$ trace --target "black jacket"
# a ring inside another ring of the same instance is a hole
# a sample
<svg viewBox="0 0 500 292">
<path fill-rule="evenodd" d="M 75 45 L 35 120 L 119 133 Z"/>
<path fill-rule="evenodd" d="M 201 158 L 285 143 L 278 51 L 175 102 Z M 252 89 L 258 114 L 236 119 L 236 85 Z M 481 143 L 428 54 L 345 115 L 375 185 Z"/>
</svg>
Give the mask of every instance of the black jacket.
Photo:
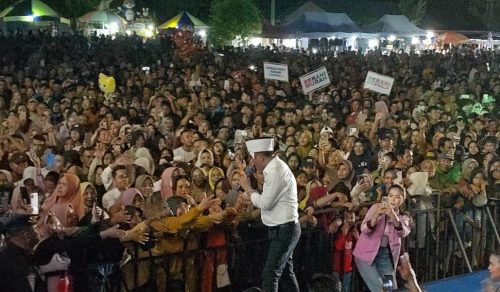
<svg viewBox="0 0 500 292">
<path fill-rule="evenodd" d="M 0 250 L 0 291 L 19 292 L 33 292 L 28 278 L 30 275 L 34 277 L 35 285 L 35 291 L 46 291 L 46 285 L 38 275 L 36 270 L 34 261 L 26 251 L 12 244 L 8 243 L 8 245 Z"/>
</svg>

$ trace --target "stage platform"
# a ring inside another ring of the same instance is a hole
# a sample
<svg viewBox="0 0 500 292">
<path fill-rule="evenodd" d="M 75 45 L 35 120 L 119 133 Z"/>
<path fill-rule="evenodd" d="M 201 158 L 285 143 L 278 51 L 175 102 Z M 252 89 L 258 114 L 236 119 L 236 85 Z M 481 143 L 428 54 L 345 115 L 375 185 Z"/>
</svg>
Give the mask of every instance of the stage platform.
<svg viewBox="0 0 500 292">
<path fill-rule="evenodd" d="M 471 273 L 454 277 L 436 281 L 430 282 L 423 285 L 424 291 L 431 292 L 481 292 L 481 282 L 489 276 L 488 270 L 483 270 L 483 271 Z M 398 291 L 409 291 L 405 289 L 402 289 Z"/>
</svg>

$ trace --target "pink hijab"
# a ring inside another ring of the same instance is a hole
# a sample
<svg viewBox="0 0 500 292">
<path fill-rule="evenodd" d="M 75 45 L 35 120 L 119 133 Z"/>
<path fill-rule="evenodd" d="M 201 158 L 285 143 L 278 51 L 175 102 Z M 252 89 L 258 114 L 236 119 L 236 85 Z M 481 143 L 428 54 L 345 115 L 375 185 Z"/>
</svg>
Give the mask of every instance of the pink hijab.
<svg viewBox="0 0 500 292">
<path fill-rule="evenodd" d="M 125 206 L 130 206 L 133 204 L 134 198 L 138 195 L 144 199 L 143 195 L 142 194 L 138 189 L 134 188 L 128 188 L 128 189 L 122 192 L 121 197 L 122 204 Z"/>
<path fill-rule="evenodd" d="M 65 178 L 67 182 L 67 190 L 65 194 L 58 194 L 56 189 L 53 194 L 45 202 L 42 207 L 44 209 L 52 209 L 52 207 L 56 205 L 67 204 L 71 204 L 74 210 L 78 215 L 80 219 L 83 217 L 85 212 L 83 191 L 80 190 L 80 179 L 75 174 L 69 173 L 64 173 L 60 179 Z"/>
<path fill-rule="evenodd" d="M 165 169 L 161 176 L 161 194 L 164 201 L 173 196 L 172 180 L 172 176 L 173 172 L 178 168 L 176 167 L 170 167 L 166 169 Z"/>
</svg>

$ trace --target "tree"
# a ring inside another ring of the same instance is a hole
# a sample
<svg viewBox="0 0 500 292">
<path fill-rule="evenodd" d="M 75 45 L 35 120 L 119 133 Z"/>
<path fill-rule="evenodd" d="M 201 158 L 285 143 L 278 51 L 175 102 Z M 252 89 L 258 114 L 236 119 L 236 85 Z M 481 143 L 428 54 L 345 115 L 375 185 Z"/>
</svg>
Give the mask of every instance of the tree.
<svg viewBox="0 0 500 292">
<path fill-rule="evenodd" d="M 405 16 L 406 15 L 413 23 L 418 24 L 419 24 L 421 20 L 422 20 L 426 13 L 427 5 L 427 0 L 401 0 L 399 4 L 399 7 Z"/>
<path fill-rule="evenodd" d="M 262 26 L 260 14 L 259 10 L 252 0 L 213 0 L 210 11 L 210 17 L 209 40 L 216 46 L 223 46 L 238 37 L 245 39 L 250 36 L 261 32 Z"/>
<path fill-rule="evenodd" d="M 485 29 L 490 30 L 496 30 L 500 28 L 500 23 L 497 16 L 499 15 L 500 11 L 500 0 L 483 0 L 479 1 L 471 1 L 468 3 L 469 7 L 469 11 L 472 15 L 472 16 L 477 18 L 483 25 Z"/>
<path fill-rule="evenodd" d="M 60 14 L 65 17 L 72 18 L 76 18 L 80 17 L 89 12 L 97 9 L 101 0 L 45 0 L 44 2 L 51 7 Z"/>
</svg>

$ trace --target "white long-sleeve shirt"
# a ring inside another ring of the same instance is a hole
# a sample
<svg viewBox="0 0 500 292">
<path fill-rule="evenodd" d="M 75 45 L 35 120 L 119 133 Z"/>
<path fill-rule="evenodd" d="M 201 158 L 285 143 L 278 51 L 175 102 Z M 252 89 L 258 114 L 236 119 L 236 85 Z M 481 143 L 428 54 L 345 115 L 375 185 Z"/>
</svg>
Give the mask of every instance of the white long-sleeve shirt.
<svg viewBox="0 0 500 292">
<path fill-rule="evenodd" d="M 261 219 L 266 226 L 275 226 L 293 221 L 298 223 L 298 211 L 297 184 L 294 175 L 286 163 L 282 161 L 279 157 L 274 157 L 263 170 L 264 180 L 263 190 L 262 195 L 254 191 L 251 195 L 251 200 L 254 205 L 261 209 Z"/>
</svg>

